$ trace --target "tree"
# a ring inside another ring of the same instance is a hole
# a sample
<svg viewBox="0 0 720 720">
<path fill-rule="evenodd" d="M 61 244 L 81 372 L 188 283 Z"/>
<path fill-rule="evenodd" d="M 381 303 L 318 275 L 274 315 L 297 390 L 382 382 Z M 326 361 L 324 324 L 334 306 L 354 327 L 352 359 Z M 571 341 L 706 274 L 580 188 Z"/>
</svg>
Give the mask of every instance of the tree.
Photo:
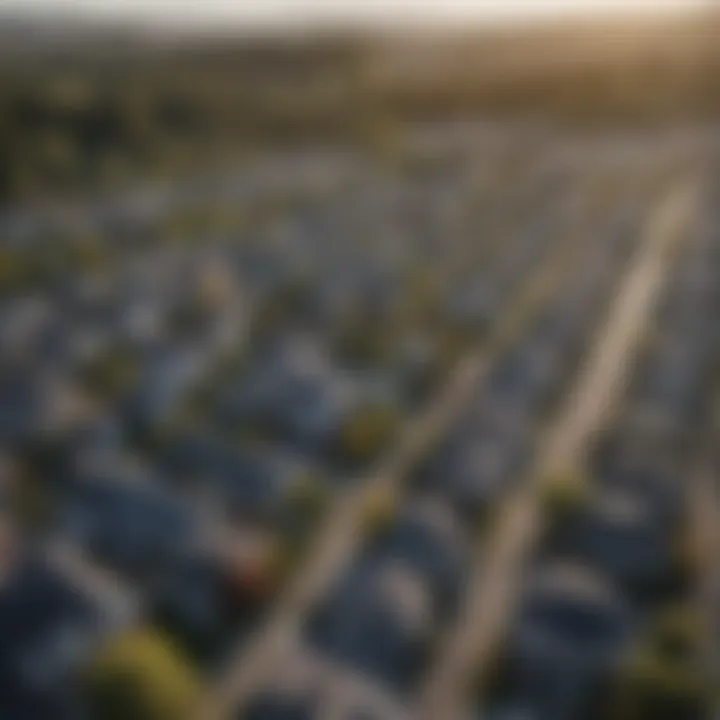
<svg viewBox="0 0 720 720">
<path fill-rule="evenodd" d="M 649 629 L 649 633 L 621 677 L 615 717 L 619 720 L 700 720 L 706 716 L 712 699 L 712 694 L 710 686 L 696 662 L 704 633 L 703 623 L 692 609 L 684 607 L 673 607 L 664 612 Z"/>
<path fill-rule="evenodd" d="M 644 650 L 639 653 L 626 671 L 620 683 L 621 688 L 617 712 L 612 716 L 618 720 L 700 720 L 706 716 L 706 709 L 711 697 L 707 686 L 697 668 L 690 663 L 665 657 L 655 650 Z"/>
<path fill-rule="evenodd" d="M 379 404 L 361 408 L 348 419 L 339 431 L 338 446 L 340 455 L 351 462 L 361 463 L 371 459 L 390 441 L 398 423 L 398 413 L 396 409 L 388 405 Z"/>
<path fill-rule="evenodd" d="M 546 516 L 551 524 L 561 521 L 582 510 L 589 504 L 591 489 L 586 479 L 580 475 L 560 473 L 548 477 L 543 480 L 541 491 L 541 505 Z"/>
<path fill-rule="evenodd" d="M 109 353 L 91 362 L 85 370 L 84 380 L 91 392 L 104 397 L 116 398 L 131 389 L 138 379 L 139 370 L 137 358 L 125 352 L 120 351 Z"/>
<path fill-rule="evenodd" d="M 392 489 L 382 488 L 373 493 L 365 499 L 362 513 L 363 525 L 366 532 L 369 536 L 377 536 L 382 534 L 392 526 L 397 516 L 399 505 L 399 500 L 396 493 Z"/>
<path fill-rule="evenodd" d="M 686 660 L 691 659 L 696 655 L 705 635 L 707 629 L 703 620 L 693 608 L 680 605 L 665 610 L 652 628 L 654 646 L 662 656 L 679 660 Z"/>
<path fill-rule="evenodd" d="M 380 366 L 387 362 L 391 357 L 393 340 L 392 335 L 392 329 L 386 324 L 366 318 L 349 324 L 339 342 L 339 352 L 342 357 L 353 363 L 361 365 Z"/>
<path fill-rule="evenodd" d="M 289 571 L 290 560 L 278 541 L 274 540 L 245 558 L 241 555 L 236 558 L 229 558 L 225 567 L 225 577 L 229 603 L 233 613 L 248 613 L 262 608 L 279 588 L 285 573 Z"/>
<path fill-rule="evenodd" d="M 157 631 L 141 628 L 121 633 L 102 646 L 94 658 L 89 671 L 89 693 L 91 716 L 100 720 L 183 720 L 192 718 L 197 709 L 200 691 L 198 678 L 194 670 L 183 655 Z"/>
<path fill-rule="evenodd" d="M 302 473 L 293 482 L 288 495 L 288 501 L 292 508 L 294 513 L 300 512 L 315 518 L 319 516 L 327 505 L 328 501 L 328 490 L 321 478 L 310 473 Z"/>
</svg>

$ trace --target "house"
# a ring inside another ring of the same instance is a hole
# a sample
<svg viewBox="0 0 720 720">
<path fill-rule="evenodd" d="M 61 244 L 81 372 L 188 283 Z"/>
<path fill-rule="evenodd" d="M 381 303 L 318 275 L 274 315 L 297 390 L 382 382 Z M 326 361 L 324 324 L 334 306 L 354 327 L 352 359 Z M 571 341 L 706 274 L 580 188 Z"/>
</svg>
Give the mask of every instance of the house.
<svg viewBox="0 0 720 720">
<path fill-rule="evenodd" d="M 594 495 L 591 506 L 568 521 L 562 530 L 558 545 L 565 552 L 594 567 L 614 580 L 620 588 L 630 592 L 632 597 L 642 596 L 652 599 L 673 571 L 673 527 L 667 523 L 667 518 L 653 513 L 653 506 L 629 487 L 605 487 Z"/>
<path fill-rule="evenodd" d="M 532 709 L 530 716 L 539 720 L 571 720 L 587 716 L 588 706 L 609 678 L 625 648 L 632 625 L 632 615 L 621 595 L 606 577 L 585 565 L 560 561 L 549 561 L 533 572 L 509 641 L 508 652 L 512 675 L 511 703 Z"/>
<path fill-rule="evenodd" d="M 350 569 L 312 616 L 306 629 L 308 639 L 312 646 L 340 663 L 377 680 L 387 687 L 399 690 L 406 689 L 417 677 L 424 664 L 433 636 L 434 626 L 433 598 L 427 585 L 421 576 L 402 563 L 394 561 L 375 561 L 370 558 L 358 563 Z"/>
<path fill-rule="evenodd" d="M 527 451 L 522 432 L 511 433 L 500 431 L 490 422 L 482 420 L 471 431 L 461 428 L 455 440 L 444 445 L 431 461 L 424 485 L 452 502 L 459 513 L 471 523 L 475 523 L 482 514 L 492 507 L 494 501 L 508 488 L 510 483 L 516 478 L 526 459 Z"/>
<path fill-rule="evenodd" d="M 289 652 L 274 673 L 272 681 L 252 697 L 247 708 L 237 716 L 243 720 L 299 720 L 303 718 L 314 720 L 407 720 L 407 714 L 400 699 L 369 678 L 345 667 L 301 644 Z"/>
<path fill-rule="evenodd" d="M 121 572 L 140 579 L 151 575 L 165 563 L 181 554 L 193 543 L 195 527 L 193 515 L 180 499 L 170 496 L 144 468 L 125 461 L 121 458 L 103 457 L 99 467 L 86 469 L 76 481 L 74 489 L 60 511 L 60 532 L 83 548 L 94 558 Z"/>
<path fill-rule="evenodd" d="M 450 325 L 476 333 L 483 332 L 494 315 L 498 305 L 494 284 L 478 284 L 474 278 L 472 282 L 461 284 L 448 293 L 442 308 L 442 315 Z"/>
<path fill-rule="evenodd" d="M 317 720 L 317 715 L 316 711 L 318 703 L 314 696 L 295 695 L 269 691 L 260 693 L 253 697 L 247 710 L 238 715 L 237 720 Z"/>
<path fill-rule="evenodd" d="M 152 583 L 150 608 L 153 620 L 181 642 L 191 653 L 202 658 L 211 660 L 224 650 L 235 635 L 238 618 L 233 612 L 229 599 L 225 573 L 220 560 L 209 554 L 192 553 L 184 556 L 174 558 L 168 563 L 159 568 Z"/>
<path fill-rule="evenodd" d="M 200 491 L 218 507 L 223 516 L 230 520 L 239 521 L 245 520 L 274 526 L 278 524 L 286 528 L 290 523 L 301 521 L 303 510 L 312 510 L 308 505 L 315 501 L 321 501 L 326 492 L 324 479 L 320 470 L 296 454 L 275 445 L 258 445 L 230 443 L 207 435 L 201 436 L 181 437 L 165 454 L 164 463 L 168 474 L 184 482 L 192 490 Z"/>
<path fill-rule="evenodd" d="M 443 357 L 439 340 L 430 334 L 416 331 L 406 333 L 399 339 L 396 350 L 394 363 L 399 385 L 404 388 L 408 398 L 412 402 L 423 402 L 429 398 L 436 389 L 444 373 L 451 368 Z"/>
<path fill-rule="evenodd" d="M 117 336 L 121 341 L 138 346 L 155 343 L 166 335 L 168 309 L 162 300 L 151 296 L 143 297 L 144 293 L 138 293 L 122 303 L 119 309 Z"/>
<path fill-rule="evenodd" d="M 110 345 L 111 333 L 108 328 L 101 325 L 77 320 L 71 317 L 69 313 L 63 317 L 56 319 L 43 333 L 39 340 L 37 351 L 38 360 L 43 364 L 59 369 L 75 370 L 95 361 L 109 351 Z"/>
<path fill-rule="evenodd" d="M 452 507 L 438 497 L 426 497 L 414 502 L 402 512 L 391 529 L 379 538 L 377 545 L 369 551 L 375 562 L 388 562 L 406 567 L 423 579 L 433 595 L 434 614 L 438 617 L 446 616 L 455 606 L 459 598 L 463 576 L 468 560 L 467 543 L 469 539 Z"/>
<path fill-rule="evenodd" d="M 29 296 L 3 302 L 0 308 L 0 345 L 3 349 L 3 360 L 7 361 L 11 357 L 21 361 L 26 360 L 34 355 L 39 341 L 43 333 L 47 331 L 57 319 L 52 306 L 48 299 L 40 296 Z"/>
<path fill-rule="evenodd" d="M 0 521 L 7 514 L 11 514 L 14 507 L 14 502 L 18 488 L 18 479 L 13 461 L 9 454 L 0 449 Z"/>
<path fill-rule="evenodd" d="M 650 412 L 666 414 L 680 422 L 686 422 L 696 417 L 704 395 L 702 367 L 702 357 L 688 349 L 688 344 L 676 351 L 676 344 L 682 344 L 680 338 L 670 336 L 666 342 L 673 344 L 666 349 L 662 348 L 658 349 L 645 370 L 642 382 L 639 387 L 639 399 Z"/>
<path fill-rule="evenodd" d="M 606 489 L 626 493 L 636 500 L 652 520 L 670 531 L 676 528 L 684 513 L 685 505 L 685 494 L 682 485 L 677 482 L 677 476 L 672 472 L 672 468 L 657 468 L 651 466 L 645 469 L 619 468 L 598 474 L 598 480 L 602 490 Z"/>
<path fill-rule="evenodd" d="M 76 453 L 81 454 L 86 451 L 120 452 L 125 442 L 125 438 L 121 422 L 115 414 L 108 413 L 98 415 L 90 418 L 84 423 L 76 428 L 69 441 Z"/>
<path fill-rule="evenodd" d="M 305 338 L 290 338 L 275 346 L 267 355 L 259 359 L 238 388 L 228 393 L 220 402 L 219 416 L 224 422 L 258 425 L 263 425 L 304 450 L 321 450 L 333 442 L 347 418 L 373 398 L 366 398 L 365 387 L 349 374 L 335 368 L 327 355 L 316 342 Z"/>
<path fill-rule="evenodd" d="M 663 427 L 651 426 L 634 421 L 633 409 L 628 409 L 625 414 L 626 422 L 620 421 L 600 441 L 594 449 L 593 464 L 598 475 L 603 478 L 632 475 L 675 477 L 684 470 L 688 445 L 691 435 L 680 429 L 673 423 Z"/>
<path fill-rule="evenodd" d="M 230 472 L 222 477 L 218 488 L 224 504 L 230 517 L 243 518 L 274 524 L 278 523 L 286 529 L 289 524 L 301 522 L 303 510 L 312 509 L 303 506 L 305 501 L 320 500 L 325 492 L 321 475 L 312 466 L 289 453 L 276 448 L 245 452 L 245 457 L 237 456 L 235 468 L 227 467 Z"/>
<path fill-rule="evenodd" d="M 64 437 L 87 418 L 89 407 L 80 391 L 69 378 L 30 365 L 22 367 L 8 367 L 0 369 L 0 445 L 10 445 L 17 447 L 38 441 L 43 442 Z"/>
<path fill-rule="evenodd" d="M 39 720 L 47 717 L 75 719 L 80 700 L 75 693 L 77 686 L 72 682 L 77 671 L 88 657 L 100 631 L 98 607 L 69 581 L 40 559 L 26 555 L 18 559 L 10 575 L 5 575 L 0 586 L 0 635 L 2 642 L 0 649 L 0 717 Z"/>
<path fill-rule="evenodd" d="M 498 430 L 516 435 L 531 431 L 534 423 L 552 400 L 566 368 L 568 357 L 562 346 L 548 338 L 549 332 L 542 321 L 532 329 L 522 342 L 503 355 L 492 369 L 475 412 L 478 417 L 484 417 Z"/>
<path fill-rule="evenodd" d="M 196 385 L 207 370 L 208 358 L 202 348 L 180 347 L 170 345 L 151 354 L 136 388 L 132 390 L 126 404 L 128 417 L 132 425 L 140 429 L 153 428 L 170 418 L 182 401 Z"/>
</svg>

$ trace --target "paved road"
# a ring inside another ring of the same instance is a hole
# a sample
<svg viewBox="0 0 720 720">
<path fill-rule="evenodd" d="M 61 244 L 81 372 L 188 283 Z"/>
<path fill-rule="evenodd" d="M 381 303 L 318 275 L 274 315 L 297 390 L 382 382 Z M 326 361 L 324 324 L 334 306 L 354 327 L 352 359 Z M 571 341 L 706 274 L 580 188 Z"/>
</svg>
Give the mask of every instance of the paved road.
<svg viewBox="0 0 720 720">
<path fill-rule="evenodd" d="M 73 581 L 74 585 L 88 597 L 96 602 L 113 624 L 131 623 L 140 617 L 143 601 L 142 595 L 112 571 L 98 566 L 86 559 L 75 546 L 61 542 L 54 542 L 47 550 L 48 561 L 56 568 Z"/>
<path fill-rule="evenodd" d="M 363 537 L 364 507 L 376 493 L 399 495 L 410 471 L 429 451 L 435 441 L 459 414 L 498 355 L 518 337 L 531 317 L 539 311 L 556 286 L 559 275 L 570 270 L 575 253 L 564 246 L 554 254 L 554 259 L 537 270 L 497 326 L 496 333 L 482 350 L 462 363 L 433 407 L 408 426 L 397 447 L 367 478 L 353 483 L 350 489 L 341 493 L 328 513 L 327 524 L 320 530 L 314 547 L 308 552 L 308 565 L 301 569 L 284 593 L 269 620 L 250 644 L 242 647 L 229 664 L 228 669 L 210 695 L 199 716 L 199 720 L 213 720 L 226 717 L 243 704 L 296 645 L 304 618 L 312 606 L 326 591 L 357 550 Z M 569 232 L 570 249 L 576 247 Z"/>
<path fill-rule="evenodd" d="M 606 322 L 598 333 L 587 364 L 579 374 L 579 384 L 548 435 L 531 476 L 510 501 L 505 514 L 468 583 L 466 606 L 419 695 L 412 717 L 422 720 L 454 720 L 470 716 L 464 705 L 465 692 L 476 672 L 490 661 L 511 620 L 515 604 L 520 595 L 523 566 L 540 526 L 538 481 L 555 472 L 567 472 L 581 466 L 588 439 L 600 427 L 617 400 L 623 387 L 629 364 L 627 360 L 637 345 L 664 279 L 674 249 L 693 214 L 697 192 L 697 183 L 687 180 L 672 189 L 649 218 L 639 254 L 623 280 Z"/>
</svg>

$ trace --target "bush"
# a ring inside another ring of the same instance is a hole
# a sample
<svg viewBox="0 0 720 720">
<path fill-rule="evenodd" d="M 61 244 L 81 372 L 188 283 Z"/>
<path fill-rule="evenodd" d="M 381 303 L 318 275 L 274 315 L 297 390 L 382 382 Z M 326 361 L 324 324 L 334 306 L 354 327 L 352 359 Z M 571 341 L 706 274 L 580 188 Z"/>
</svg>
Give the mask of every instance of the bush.
<svg viewBox="0 0 720 720">
<path fill-rule="evenodd" d="M 483 328 L 457 327 L 446 329 L 440 342 L 440 362 L 444 370 L 447 371 L 457 364 L 460 359 L 476 344 L 482 333 Z"/>
<path fill-rule="evenodd" d="M 346 329 L 343 336 L 339 338 L 338 347 L 339 356 L 352 363 L 364 366 L 376 366 L 385 364 L 392 358 L 393 342 L 392 329 L 379 323 L 372 323 L 368 320 L 355 323 Z"/>
<path fill-rule="evenodd" d="M 327 488 L 321 479 L 311 474 L 305 474 L 298 477 L 294 482 L 290 490 L 288 499 L 294 511 L 299 511 L 314 517 L 319 515 L 328 503 L 328 495 Z"/>
<path fill-rule="evenodd" d="M 701 572 L 705 564 L 712 559 L 704 557 L 705 551 L 699 538 L 692 528 L 686 526 L 679 528 L 672 548 L 673 552 L 672 560 L 675 577 L 682 586 L 686 585 Z"/>
<path fill-rule="evenodd" d="M 651 625 L 648 636 L 626 669 L 620 681 L 620 691 L 616 716 L 618 720 L 699 720 L 706 717 L 712 697 L 711 687 L 696 663 L 704 633 L 703 623 L 692 607 L 670 607 Z"/>
<path fill-rule="evenodd" d="M 282 543 L 282 539 L 272 534 L 261 533 L 257 538 L 241 539 L 237 546 L 230 543 L 229 552 L 223 564 L 223 570 L 229 606 L 235 615 L 255 612 L 264 607 L 281 585 L 288 568 L 288 557 L 287 550 Z"/>
<path fill-rule="evenodd" d="M 396 495 L 392 490 L 384 489 L 381 489 L 371 494 L 365 501 L 363 509 L 363 525 L 369 536 L 376 536 L 381 534 L 392 526 L 398 512 L 399 502 Z"/>
<path fill-rule="evenodd" d="M 670 659 L 653 650 L 645 650 L 640 652 L 627 669 L 621 681 L 621 688 L 617 711 L 613 716 L 618 720 L 699 720 L 706 716 L 706 711 L 710 698 L 709 688 L 693 665 L 687 662 Z"/>
<path fill-rule="evenodd" d="M 341 457 L 355 463 L 360 463 L 370 460 L 384 447 L 390 442 L 399 422 L 398 411 L 394 407 L 387 405 L 373 405 L 361 409 L 348 418 L 340 430 L 338 438 L 338 449 Z"/>
<path fill-rule="evenodd" d="M 579 475 L 567 474 L 557 474 L 544 479 L 541 488 L 541 504 L 544 514 L 552 524 L 561 521 L 583 510 L 589 505 L 591 494 L 591 489 L 587 479 Z"/>
<path fill-rule="evenodd" d="M 443 289 L 441 280 L 432 266 L 424 266 L 413 269 L 408 278 L 404 291 L 405 309 L 409 320 L 424 321 L 431 319 L 438 308 Z"/>
<path fill-rule="evenodd" d="M 200 689 L 197 675 L 182 653 L 160 634 L 148 629 L 136 629 L 116 636 L 101 648 L 95 657 L 89 671 L 89 693 L 91 717 L 101 720 L 183 720 L 192 718 L 197 709 L 200 693 Z"/>
<path fill-rule="evenodd" d="M 137 359 L 126 353 L 119 352 L 106 355 L 93 361 L 90 366 L 86 368 L 84 377 L 85 383 L 91 392 L 102 397 L 116 398 L 129 391 L 137 382 L 139 371 Z"/>
<path fill-rule="evenodd" d="M 682 606 L 678 606 L 667 609 L 658 619 L 657 623 L 652 629 L 652 644 L 663 657 L 679 660 L 692 659 L 697 653 L 702 643 L 706 629 L 704 621 L 693 608 Z"/>
</svg>

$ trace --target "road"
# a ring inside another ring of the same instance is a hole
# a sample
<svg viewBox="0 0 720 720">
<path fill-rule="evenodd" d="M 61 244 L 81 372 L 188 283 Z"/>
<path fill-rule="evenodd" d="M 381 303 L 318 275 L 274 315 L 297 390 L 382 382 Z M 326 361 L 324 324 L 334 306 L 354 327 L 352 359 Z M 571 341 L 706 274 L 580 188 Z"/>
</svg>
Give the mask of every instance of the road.
<svg viewBox="0 0 720 720">
<path fill-rule="evenodd" d="M 95 602 L 103 611 L 112 625 L 131 624 L 140 617 L 143 604 L 143 599 L 141 595 L 112 571 L 98 566 L 87 559 L 75 546 L 62 542 L 54 542 L 47 550 L 48 561 L 66 577 L 72 579 L 73 585 L 81 590 L 83 594 Z"/>
<path fill-rule="evenodd" d="M 283 594 L 268 621 L 249 645 L 241 647 L 210 694 L 198 717 L 202 720 L 213 720 L 227 717 L 245 702 L 296 645 L 304 619 L 314 603 L 322 596 L 358 549 L 363 537 L 364 510 L 369 500 L 379 493 L 399 496 L 410 471 L 430 450 L 433 444 L 459 414 L 497 357 L 518 337 L 532 316 L 539 311 L 558 283 L 559 275 L 571 269 L 576 245 L 571 243 L 569 251 L 566 247 L 554 252 L 552 261 L 537 270 L 507 310 L 482 349 L 462 362 L 434 405 L 408 425 L 397 446 L 366 478 L 350 483 L 349 489 L 340 493 L 327 514 L 327 521 L 309 552 L 307 565 L 300 569 Z M 568 232 L 568 241 L 572 242 L 573 232 Z"/>
<path fill-rule="evenodd" d="M 673 187 L 648 218 L 639 252 L 624 278 L 605 322 L 597 334 L 586 364 L 579 373 L 579 383 L 544 440 L 537 461 L 528 478 L 509 501 L 502 518 L 480 557 L 467 585 L 467 601 L 456 625 L 439 653 L 438 659 L 418 697 L 411 716 L 420 720 L 454 720 L 471 716 L 464 707 L 466 691 L 477 672 L 488 666 L 511 621 L 521 588 L 524 563 L 541 526 L 539 499 L 542 480 L 554 473 L 572 472 L 582 466 L 589 438 L 599 429 L 619 398 L 629 367 L 628 359 L 638 344 L 664 280 L 675 247 L 683 237 L 683 230 L 694 214 L 698 185 L 689 179 Z"/>
</svg>

